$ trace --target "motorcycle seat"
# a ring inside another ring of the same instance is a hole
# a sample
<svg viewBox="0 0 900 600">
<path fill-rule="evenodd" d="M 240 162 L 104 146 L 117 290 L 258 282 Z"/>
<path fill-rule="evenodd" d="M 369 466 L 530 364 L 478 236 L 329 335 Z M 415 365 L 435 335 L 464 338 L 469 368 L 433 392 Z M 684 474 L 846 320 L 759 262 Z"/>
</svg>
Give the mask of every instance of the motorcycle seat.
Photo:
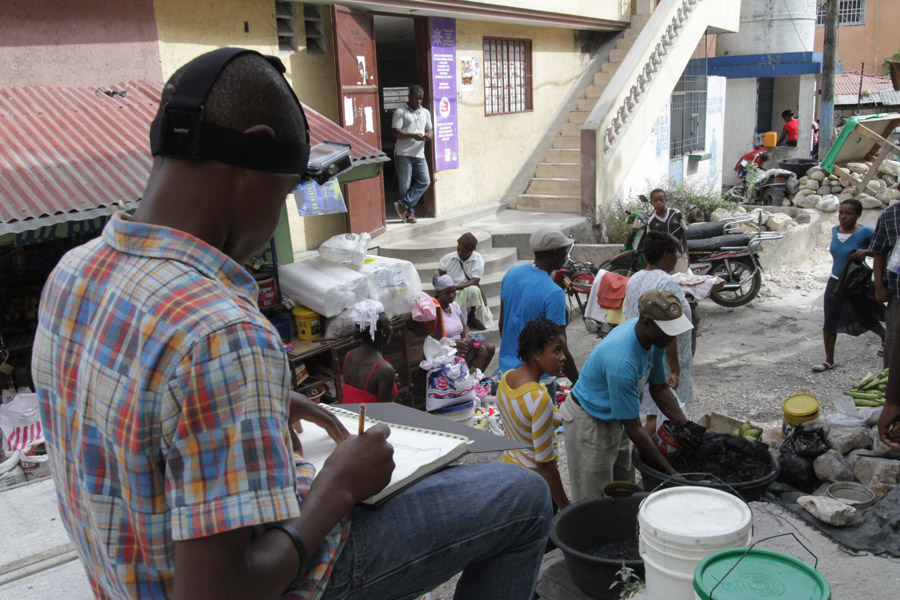
<svg viewBox="0 0 900 600">
<path fill-rule="evenodd" d="M 751 235 L 739 234 L 717 236 L 704 239 L 688 239 L 688 248 L 690 253 L 702 253 L 716 251 L 724 247 L 745 247 L 749 245 L 753 238 Z"/>
<path fill-rule="evenodd" d="M 712 222 L 698 223 L 689 225 L 686 229 L 686 235 L 688 240 L 709 238 L 724 235 L 727 221 L 716 221 Z"/>
</svg>

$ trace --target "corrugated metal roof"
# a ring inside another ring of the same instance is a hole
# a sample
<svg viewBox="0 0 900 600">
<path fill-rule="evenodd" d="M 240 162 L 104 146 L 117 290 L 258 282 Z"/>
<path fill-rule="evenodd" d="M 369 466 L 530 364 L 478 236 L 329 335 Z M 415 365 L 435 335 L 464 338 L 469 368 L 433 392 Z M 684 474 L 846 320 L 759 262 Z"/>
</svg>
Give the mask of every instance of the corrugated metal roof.
<svg viewBox="0 0 900 600">
<path fill-rule="evenodd" d="M 835 74 L 834 85 L 834 92 L 835 96 L 842 95 L 853 95 L 854 99 L 860 92 L 860 74 L 857 72 L 846 72 L 844 73 Z M 893 89 L 890 76 L 884 75 L 863 75 L 862 87 L 863 97 L 868 93 L 873 93 Z"/>
<path fill-rule="evenodd" d="M 31 86 L 0 90 L 0 234 L 24 231 L 54 223 L 92 218 L 123 208 L 132 208 L 142 194 L 152 163 L 149 147 L 149 126 L 156 112 L 163 87 L 163 83 L 131 80 L 107 88 Z M 304 105 L 313 144 L 326 140 L 350 143 L 354 165 L 389 161 L 383 152 L 343 129 L 331 120 Z"/>
<path fill-rule="evenodd" d="M 388 162 L 390 160 L 385 153 L 344 129 L 333 121 L 304 104 L 303 108 L 310 128 L 310 141 L 313 145 L 326 140 L 351 144 L 351 156 L 354 166 L 370 163 Z"/>
<path fill-rule="evenodd" d="M 149 127 L 158 106 L 163 84 L 144 81 L 133 81 L 117 84 L 107 89 L 36 86 L 17 87 L 0 91 L 0 223 L 7 224 L 0 233 L 33 229 L 35 224 L 26 222 L 35 218 L 88 211 L 95 217 L 98 208 L 107 208 L 109 212 L 140 197 L 152 163 L 148 141 Z"/>
</svg>

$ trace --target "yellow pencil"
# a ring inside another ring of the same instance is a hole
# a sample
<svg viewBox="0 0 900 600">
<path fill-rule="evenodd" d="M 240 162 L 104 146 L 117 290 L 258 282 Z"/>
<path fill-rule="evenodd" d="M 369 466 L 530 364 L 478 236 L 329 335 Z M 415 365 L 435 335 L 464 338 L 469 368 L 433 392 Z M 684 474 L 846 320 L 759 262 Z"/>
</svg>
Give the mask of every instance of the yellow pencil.
<svg viewBox="0 0 900 600">
<path fill-rule="evenodd" d="M 358 435 L 362 435 L 364 432 L 365 410 L 365 406 L 364 404 L 360 406 L 359 419 Z"/>
</svg>

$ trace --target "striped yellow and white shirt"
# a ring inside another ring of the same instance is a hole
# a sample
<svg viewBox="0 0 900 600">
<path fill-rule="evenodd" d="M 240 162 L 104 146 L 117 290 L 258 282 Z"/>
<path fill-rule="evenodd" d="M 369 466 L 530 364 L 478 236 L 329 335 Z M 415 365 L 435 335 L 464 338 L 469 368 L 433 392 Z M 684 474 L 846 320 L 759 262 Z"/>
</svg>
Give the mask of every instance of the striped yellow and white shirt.
<svg viewBox="0 0 900 600">
<path fill-rule="evenodd" d="M 517 464 L 533 470 L 537 470 L 537 463 L 555 461 L 558 455 L 554 439 L 554 432 L 561 422 L 558 409 L 544 386 L 536 382 L 531 382 L 514 389 L 507 384 L 508 371 L 503 377 L 498 388 L 498 405 L 503 421 L 507 437 L 516 441 L 531 443 L 532 447 L 504 452 L 503 461 Z"/>
</svg>

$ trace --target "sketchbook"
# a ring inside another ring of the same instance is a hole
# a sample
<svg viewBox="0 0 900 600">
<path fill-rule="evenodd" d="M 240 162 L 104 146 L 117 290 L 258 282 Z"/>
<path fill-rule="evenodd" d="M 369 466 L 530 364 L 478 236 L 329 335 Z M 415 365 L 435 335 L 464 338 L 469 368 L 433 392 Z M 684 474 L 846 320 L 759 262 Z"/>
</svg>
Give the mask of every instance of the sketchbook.
<svg viewBox="0 0 900 600">
<path fill-rule="evenodd" d="M 466 452 L 469 439 L 462 435 L 384 422 L 392 429 L 387 441 L 393 446 L 395 467 L 389 484 L 379 493 L 365 500 L 363 504 L 378 504 L 406 487 L 450 463 Z M 314 465 L 318 473 L 337 445 L 324 429 L 308 421 L 302 421 L 303 432 L 298 434 L 303 448 L 303 460 Z M 359 423 L 359 414 L 334 406 L 322 405 L 334 414 L 351 434 L 357 434 Z M 365 423 L 367 429 L 381 422 L 366 416 Z"/>
</svg>

